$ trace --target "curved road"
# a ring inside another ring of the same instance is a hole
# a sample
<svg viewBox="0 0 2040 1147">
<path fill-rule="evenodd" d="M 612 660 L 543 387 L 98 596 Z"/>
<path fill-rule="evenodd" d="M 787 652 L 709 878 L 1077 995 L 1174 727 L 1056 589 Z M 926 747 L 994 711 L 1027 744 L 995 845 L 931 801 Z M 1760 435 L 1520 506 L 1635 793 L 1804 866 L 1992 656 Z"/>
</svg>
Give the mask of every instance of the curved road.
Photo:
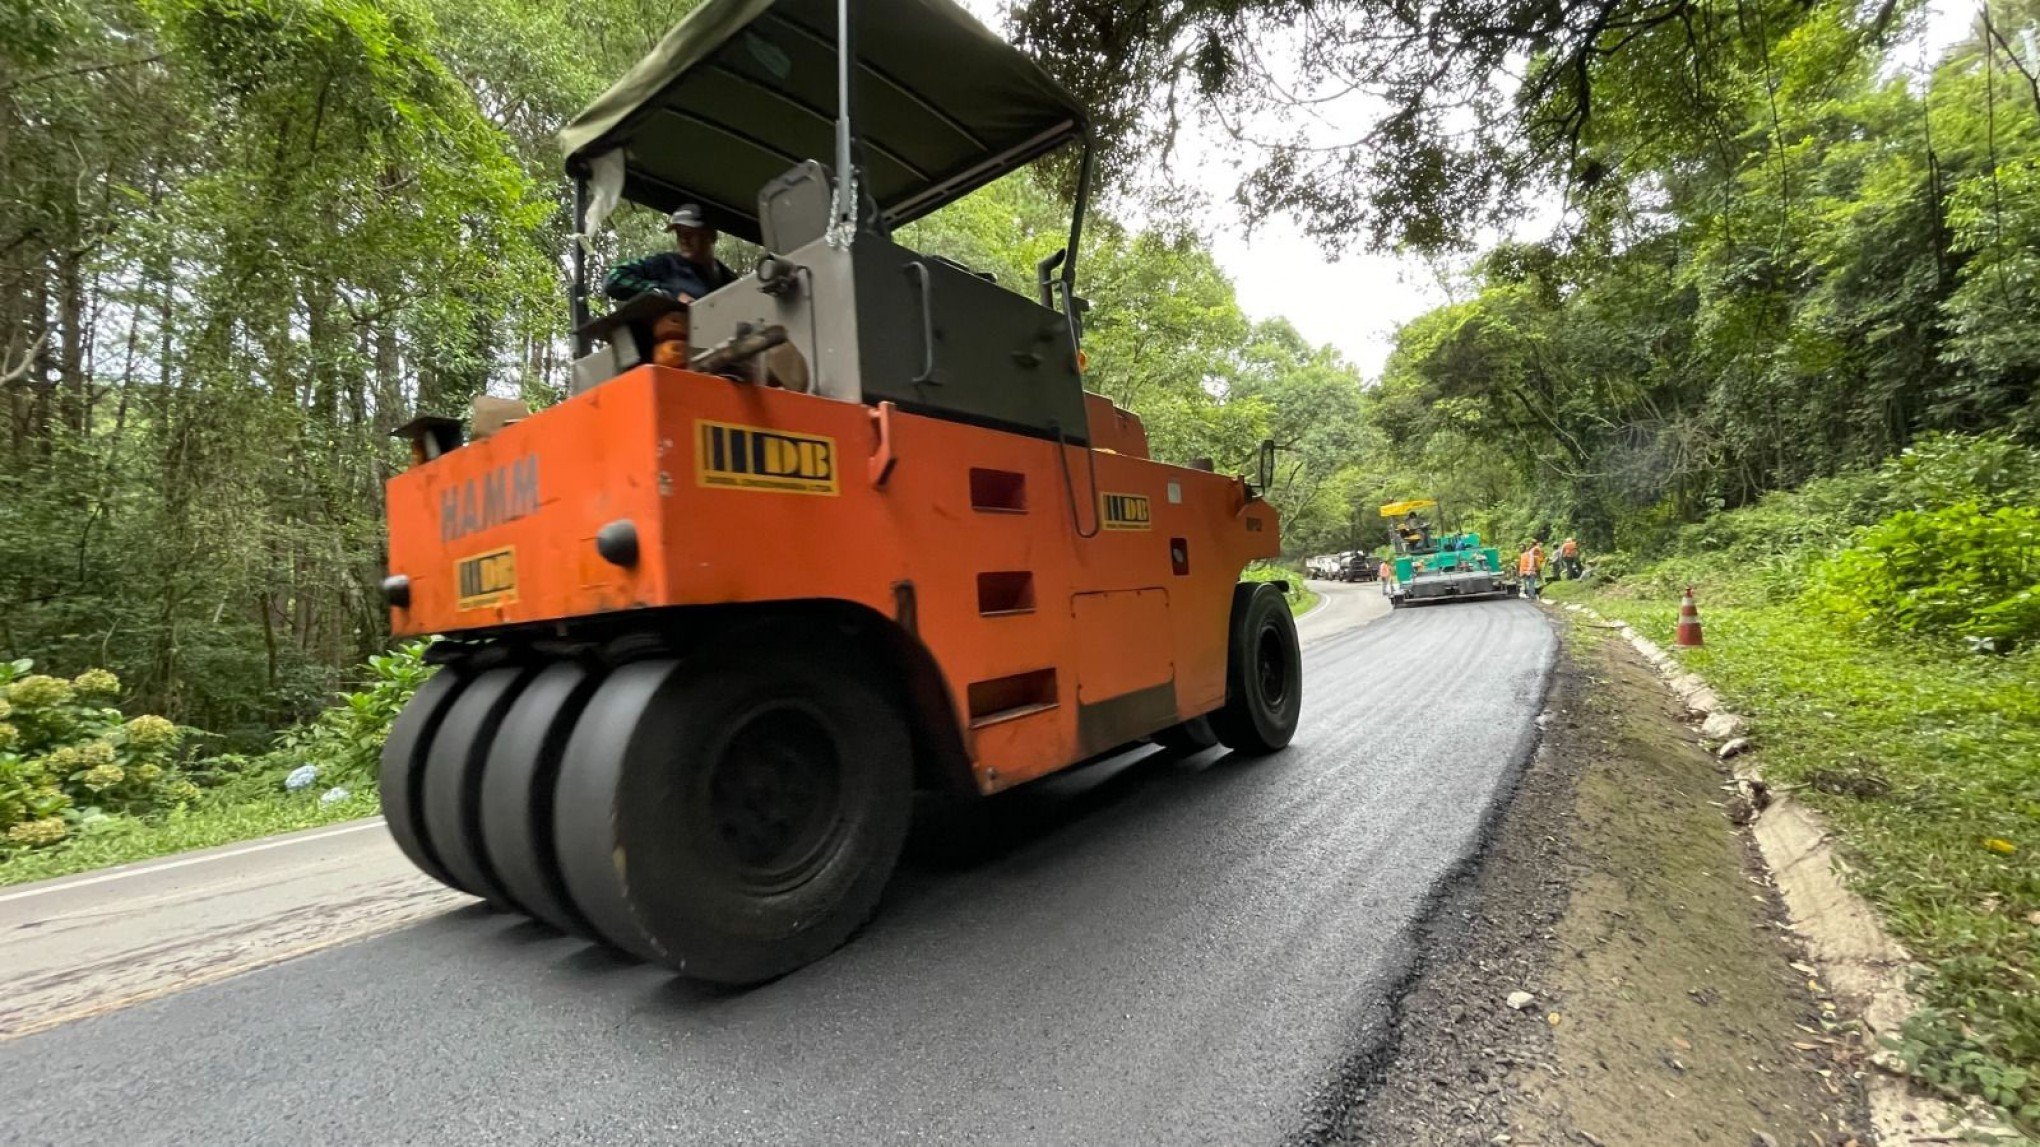
<svg viewBox="0 0 2040 1147">
<path fill-rule="evenodd" d="M 1326 586 L 1328 603 L 1304 619 L 1307 705 L 1295 745 L 1263 761 L 1144 752 L 1008 795 L 962 824 L 926 817 L 879 919 L 844 951 L 785 979 L 745 993 L 705 989 L 436 894 L 394 866 L 383 832 L 346 828 L 318 837 L 0 893 L 0 960 L 14 973 L 0 1000 L 0 1103 L 9 1143 L 1072 1143 L 1268 1143 L 1307 1138 L 1347 1066 L 1385 1038 L 1392 995 L 1410 965 L 1410 934 L 1437 885 L 1476 847 L 1485 817 L 1530 751 L 1556 642 L 1543 616 L 1521 601 L 1471 603 L 1385 613 L 1373 587 Z M 301 951 L 309 954 L 224 979 L 230 972 Z"/>
</svg>

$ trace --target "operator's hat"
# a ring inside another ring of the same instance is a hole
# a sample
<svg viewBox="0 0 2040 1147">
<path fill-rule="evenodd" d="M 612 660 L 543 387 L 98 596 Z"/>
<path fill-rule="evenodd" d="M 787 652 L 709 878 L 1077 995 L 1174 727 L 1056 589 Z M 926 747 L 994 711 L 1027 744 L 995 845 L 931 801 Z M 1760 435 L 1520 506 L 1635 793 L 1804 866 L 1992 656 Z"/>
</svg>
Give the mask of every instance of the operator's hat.
<svg viewBox="0 0 2040 1147">
<path fill-rule="evenodd" d="M 684 229 L 693 230 L 705 229 L 708 225 L 699 206 L 693 203 L 686 203 L 677 208 L 667 217 L 666 230 L 671 231 Z"/>
</svg>

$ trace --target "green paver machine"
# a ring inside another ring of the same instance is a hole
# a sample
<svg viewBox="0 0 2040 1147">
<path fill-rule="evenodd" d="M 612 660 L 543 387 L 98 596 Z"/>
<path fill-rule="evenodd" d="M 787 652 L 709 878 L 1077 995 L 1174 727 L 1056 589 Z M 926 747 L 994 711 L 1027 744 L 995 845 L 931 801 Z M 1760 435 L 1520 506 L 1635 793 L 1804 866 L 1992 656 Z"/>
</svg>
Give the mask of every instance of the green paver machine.
<svg viewBox="0 0 2040 1147">
<path fill-rule="evenodd" d="M 1434 498 L 1389 503 L 1380 507 L 1380 515 L 1389 523 L 1394 577 L 1386 591 L 1393 607 L 1440 600 L 1501 596 L 1514 592 L 1506 581 L 1498 550 L 1484 546 L 1477 532 L 1444 532 L 1439 526 L 1438 503 Z"/>
</svg>

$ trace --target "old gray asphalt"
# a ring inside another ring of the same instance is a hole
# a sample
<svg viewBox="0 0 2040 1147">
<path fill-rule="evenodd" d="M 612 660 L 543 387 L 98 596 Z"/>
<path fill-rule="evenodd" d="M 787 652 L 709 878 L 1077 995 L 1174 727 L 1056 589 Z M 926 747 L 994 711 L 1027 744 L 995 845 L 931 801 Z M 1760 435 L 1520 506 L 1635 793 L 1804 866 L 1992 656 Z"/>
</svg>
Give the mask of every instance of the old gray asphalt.
<svg viewBox="0 0 2040 1147">
<path fill-rule="evenodd" d="M 1528 604 L 1503 601 L 1408 610 L 1309 643 L 1303 727 L 1290 751 L 1252 763 L 1213 752 L 1183 762 L 1150 755 L 1021 791 L 967 826 L 923 829 L 879 920 L 844 952 L 783 980 L 748 992 L 707 991 L 478 908 L 464 908 L 353 943 L 0 1045 L 0 1143 L 152 1143 L 1275 1143 L 1298 1132 L 1343 1061 L 1384 1034 L 1389 991 L 1408 963 L 1408 931 L 1434 885 L 1475 845 L 1484 814 L 1534 743 L 1536 714 L 1556 649 L 1549 624 Z"/>
</svg>

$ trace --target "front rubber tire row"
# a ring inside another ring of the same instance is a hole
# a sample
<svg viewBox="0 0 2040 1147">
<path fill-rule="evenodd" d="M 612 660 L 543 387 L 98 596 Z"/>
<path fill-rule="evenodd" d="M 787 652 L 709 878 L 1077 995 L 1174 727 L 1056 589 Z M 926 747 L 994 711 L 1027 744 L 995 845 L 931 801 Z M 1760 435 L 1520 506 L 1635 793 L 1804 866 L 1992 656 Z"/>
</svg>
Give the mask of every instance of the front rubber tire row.
<svg viewBox="0 0 2040 1147">
<path fill-rule="evenodd" d="M 699 667 L 653 659 L 602 671 L 575 663 L 469 670 L 449 664 L 426 683 L 394 723 L 380 763 L 385 819 L 398 846 L 422 871 L 450 887 L 699 979 L 736 985 L 767 981 L 828 954 L 869 918 L 904 846 L 911 806 L 911 750 L 908 732 L 891 701 L 849 668 L 824 661 Z"/>
</svg>

